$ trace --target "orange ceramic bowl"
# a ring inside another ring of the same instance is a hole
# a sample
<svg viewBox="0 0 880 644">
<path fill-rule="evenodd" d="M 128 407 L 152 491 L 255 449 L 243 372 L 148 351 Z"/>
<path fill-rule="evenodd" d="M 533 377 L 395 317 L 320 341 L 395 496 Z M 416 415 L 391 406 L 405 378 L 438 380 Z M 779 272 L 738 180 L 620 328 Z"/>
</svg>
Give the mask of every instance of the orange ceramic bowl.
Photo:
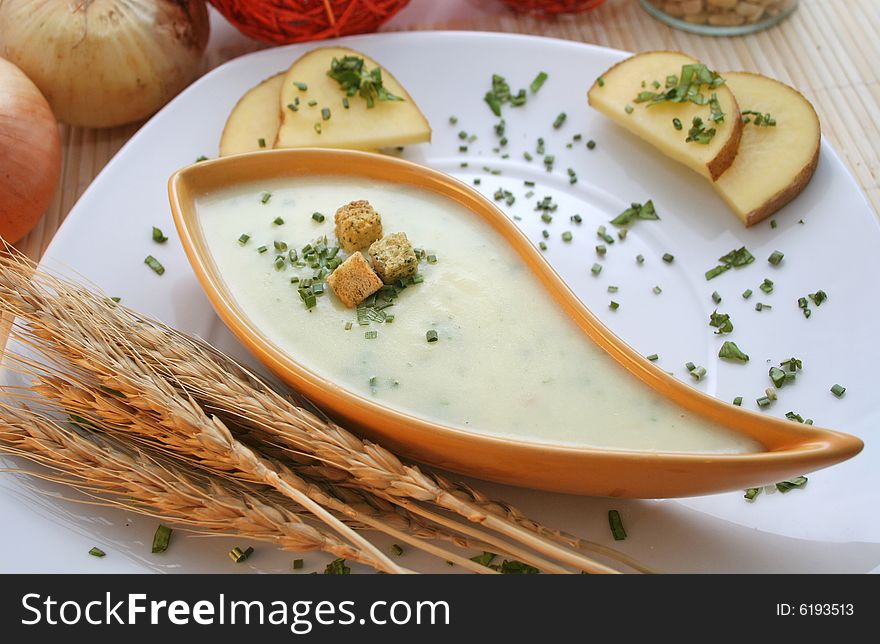
<svg viewBox="0 0 880 644">
<path fill-rule="evenodd" d="M 199 163 L 180 170 L 169 180 L 169 195 L 177 228 L 193 269 L 219 316 L 254 355 L 293 388 L 307 396 L 342 424 L 374 440 L 404 457 L 474 477 L 516 485 L 569 493 L 619 497 L 662 498 L 712 493 L 771 483 L 835 464 L 855 455 L 864 447 L 858 437 L 761 415 L 718 400 L 689 387 L 650 362 L 617 337 L 586 308 L 509 218 L 476 190 L 445 174 L 390 156 L 345 150 L 294 149 L 258 152 Z M 485 435 L 443 425 L 399 411 L 355 394 L 307 369 L 268 340 L 234 301 L 217 269 L 199 224 L 196 199 L 234 185 L 287 177 L 341 176 L 390 182 L 427 190 L 459 204 L 488 223 L 519 255 L 583 332 L 638 378 L 685 409 L 759 442 L 764 450 L 754 453 L 727 455 L 645 452 L 559 446 Z"/>
</svg>

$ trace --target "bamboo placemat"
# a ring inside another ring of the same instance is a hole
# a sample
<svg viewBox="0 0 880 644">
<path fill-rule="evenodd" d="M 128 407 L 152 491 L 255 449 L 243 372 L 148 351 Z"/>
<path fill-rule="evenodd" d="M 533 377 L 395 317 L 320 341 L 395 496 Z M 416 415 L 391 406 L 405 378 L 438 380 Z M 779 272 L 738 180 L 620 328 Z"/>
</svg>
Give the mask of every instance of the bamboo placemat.
<svg viewBox="0 0 880 644">
<path fill-rule="evenodd" d="M 578 16 L 546 20 L 506 13 L 477 21 L 417 26 L 421 29 L 461 29 L 536 34 L 603 45 L 626 50 L 677 49 L 691 53 L 718 70 L 756 70 L 798 87 L 816 107 L 822 122 L 823 132 L 844 159 L 868 197 L 876 213 L 880 213 L 880 31 L 880 0 L 801 0 L 799 10 L 778 26 L 754 35 L 730 38 L 703 37 L 672 29 L 648 16 L 639 6 L 637 0 L 610 0 L 597 10 Z M 51 206 L 34 231 L 17 245 L 28 257 L 39 258 L 73 205 L 105 164 L 140 126 L 135 125 L 112 129 L 95 130 L 62 126 L 63 160 L 61 185 Z M 247 51 L 238 47 L 210 52 L 205 71 Z"/>
</svg>

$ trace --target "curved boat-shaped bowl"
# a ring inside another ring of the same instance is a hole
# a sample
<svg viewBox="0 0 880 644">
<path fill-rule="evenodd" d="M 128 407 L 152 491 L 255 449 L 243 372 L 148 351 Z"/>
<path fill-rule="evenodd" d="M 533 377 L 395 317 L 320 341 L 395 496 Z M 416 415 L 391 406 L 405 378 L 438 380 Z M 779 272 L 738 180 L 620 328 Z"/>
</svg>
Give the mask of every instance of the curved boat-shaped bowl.
<svg viewBox="0 0 880 644">
<path fill-rule="evenodd" d="M 586 308 L 509 218 L 475 190 L 446 174 L 395 158 L 370 153 L 338 150 L 300 149 L 259 152 L 198 163 L 176 172 L 169 181 L 169 194 L 176 225 L 193 268 L 216 311 L 231 330 L 265 365 L 344 424 L 408 458 L 475 477 L 516 485 L 569 493 L 636 498 L 663 498 L 720 492 L 779 481 L 843 461 L 862 450 L 862 441 L 851 435 L 765 416 L 720 401 L 696 390 L 664 372 L 617 337 Z M 339 175 L 386 181 L 425 189 L 461 205 L 478 217 L 484 219 L 517 253 L 584 333 L 639 379 L 679 405 L 711 422 L 719 423 L 762 444 L 763 451 L 744 454 L 699 454 L 612 450 L 553 445 L 481 434 L 443 425 L 396 410 L 356 394 L 308 370 L 268 340 L 233 299 L 217 269 L 199 223 L 196 204 L 197 198 L 234 185 L 286 177 Z"/>
</svg>

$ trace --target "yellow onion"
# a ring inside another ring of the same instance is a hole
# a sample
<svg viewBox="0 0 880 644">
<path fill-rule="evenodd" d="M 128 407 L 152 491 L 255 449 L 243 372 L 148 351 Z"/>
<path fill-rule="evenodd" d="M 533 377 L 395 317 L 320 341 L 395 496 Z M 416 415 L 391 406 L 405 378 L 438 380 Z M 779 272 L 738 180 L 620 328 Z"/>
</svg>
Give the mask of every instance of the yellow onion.
<svg viewBox="0 0 880 644">
<path fill-rule="evenodd" d="M 92 127 L 108 127 L 142 120 L 156 111 L 194 79 L 209 36 L 209 20 L 204 0 L 0 0 L 0 54 L 21 68 L 34 82 L 49 102 L 57 118 L 72 125 Z"/>
<path fill-rule="evenodd" d="M 32 229 L 48 206 L 56 190 L 61 168 L 61 150 L 58 126 L 48 104 L 36 86 L 13 64 L 0 57 L 0 235 L 6 242 L 15 243 Z"/>
</svg>

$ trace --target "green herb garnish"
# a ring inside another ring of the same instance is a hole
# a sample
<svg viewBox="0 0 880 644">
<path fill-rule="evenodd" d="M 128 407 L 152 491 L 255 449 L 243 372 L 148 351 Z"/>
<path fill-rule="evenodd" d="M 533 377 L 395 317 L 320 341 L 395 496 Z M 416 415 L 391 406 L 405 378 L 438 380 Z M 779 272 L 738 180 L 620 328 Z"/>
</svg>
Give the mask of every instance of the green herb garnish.
<svg viewBox="0 0 880 644">
<path fill-rule="evenodd" d="M 744 363 L 749 361 L 749 356 L 746 354 L 737 346 L 735 342 L 729 341 L 725 341 L 719 351 L 718 358 Z"/>
<path fill-rule="evenodd" d="M 777 124 L 775 118 L 774 119 L 770 113 L 765 113 L 749 110 L 741 111 L 742 119 L 744 124 L 752 123 L 757 126 L 770 127 L 775 127 Z"/>
<path fill-rule="evenodd" d="M 208 160 L 208 157 L 203 155 L 201 155 L 195 159 L 195 163 L 203 162 Z"/>
<path fill-rule="evenodd" d="M 718 259 L 722 264 L 707 271 L 705 274 L 706 279 L 710 280 L 728 270 L 732 267 L 739 268 L 749 264 L 755 261 L 754 256 L 744 247 L 733 250 Z"/>
<path fill-rule="evenodd" d="M 614 540 L 619 541 L 625 540 L 627 537 L 619 512 L 616 510 L 609 510 L 608 513 L 609 526 L 614 539 Z"/>
<path fill-rule="evenodd" d="M 322 120 L 326 121 L 330 119 L 331 117 L 331 112 L 330 108 L 326 107 L 322 107 L 321 112 Z"/>
<path fill-rule="evenodd" d="M 744 498 L 748 501 L 752 502 L 761 492 L 763 488 L 757 487 L 759 488 L 749 488 L 745 490 Z"/>
<path fill-rule="evenodd" d="M 776 488 L 783 494 L 795 489 L 801 489 L 808 483 L 808 478 L 804 476 L 798 476 L 794 478 L 776 483 Z"/>
<path fill-rule="evenodd" d="M 292 568 L 296 570 L 303 569 L 304 565 L 304 560 L 300 558 L 301 559 L 296 559 L 293 561 Z"/>
<path fill-rule="evenodd" d="M 542 71 L 541 70 L 535 78 L 530 85 L 530 89 L 533 94 L 538 92 L 548 78 L 548 74 Z"/>
<path fill-rule="evenodd" d="M 341 59 L 333 58 L 330 69 L 326 74 L 337 81 L 348 96 L 358 95 L 365 100 L 368 108 L 374 108 L 375 100 L 384 101 L 400 101 L 405 100 L 393 94 L 384 87 L 382 77 L 381 68 L 377 67 L 368 71 L 365 65 L 364 59 L 354 56 L 346 56 Z"/>
<path fill-rule="evenodd" d="M 587 148 L 591 150 L 595 149 L 596 145 L 595 141 L 591 139 L 587 141 L 586 146 Z"/>
<path fill-rule="evenodd" d="M 742 404 L 743 398 L 742 396 L 738 396 L 733 399 L 733 403 L 732 404 L 736 406 L 741 406 Z"/>
<path fill-rule="evenodd" d="M 674 257 L 672 254 L 668 253 L 664 253 L 663 257 L 662 255 L 662 260 L 667 263 L 671 263 L 674 261 Z"/>
<path fill-rule="evenodd" d="M 165 552 L 168 548 L 173 530 L 165 525 L 160 524 L 157 528 L 154 534 L 151 551 L 153 554 L 158 553 Z"/>
<path fill-rule="evenodd" d="M 97 547 L 92 547 L 88 552 L 89 555 L 100 558 L 104 557 L 106 554 L 104 551 Z"/>
<path fill-rule="evenodd" d="M 594 263 L 591 268 L 591 272 L 594 276 L 598 276 L 601 272 L 602 271 L 602 267 L 599 263 Z"/>
<path fill-rule="evenodd" d="M 149 255 L 145 258 L 144 263 L 157 274 L 161 276 L 165 273 L 165 269 L 163 265 L 154 257 L 151 255 Z"/>
<path fill-rule="evenodd" d="M 323 223 L 325 220 L 325 215 L 319 212 L 314 212 L 311 216 L 311 218 L 315 221 L 319 223 Z"/>
<path fill-rule="evenodd" d="M 846 390 L 846 388 L 838 384 L 834 384 L 829 391 L 838 398 L 842 398 Z"/>
<path fill-rule="evenodd" d="M 716 132 L 715 128 L 706 129 L 703 122 L 702 118 L 695 116 L 692 121 L 692 125 L 685 140 L 687 142 L 695 142 L 706 145 L 710 143 Z"/>
<path fill-rule="evenodd" d="M 554 129 L 559 129 L 564 123 L 567 117 L 566 112 L 561 112 L 556 118 L 552 124 Z"/>
<path fill-rule="evenodd" d="M 431 329 L 426 332 L 426 339 L 428 343 L 432 343 L 437 342 L 439 338 L 438 334 L 436 330 Z"/>
<path fill-rule="evenodd" d="M 774 283 L 770 280 L 765 278 L 762 283 L 759 287 L 762 292 L 769 294 L 773 292 L 774 287 Z"/>
<path fill-rule="evenodd" d="M 813 302 L 816 306 L 820 306 L 824 302 L 826 301 L 828 297 L 826 293 L 822 290 L 818 290 L 816 293 L 808 294 L 808 296 Z"/>
<path fill-rule="evenodd" d="M 652 200 L 648 200 L 643 204 L 632 202 L 629 207 L 616 217 L 609 222 L 617 227 L 630 225 L 634 221 L 638 219 L 645 220 L 660 220 Z"/>
<path fill-rule="evenodd" d="M 618 302 L 611 300 L 609 304 L 609 308 L 613 311 L 615 311 L 619 309 L 620 305 Z"/>
<path fill-rule="evenodd" d="M 769 263 L 775 266 L 778 266 L 782 260 L 784 256 L 784 254 L 778 250 L 774 250 L 768 258 Z"/>
<path fill-rule="evenodd" d="M 660 92 L 641 91 L 633 100 L 638 103 L 648 102 L 648 107 L 666 102 L 675 102 L 680 103 L 691 102 L 697 105 L 703 105 L 711 103 L 712 99 L 708 99 L 699 91 L 704 85 L 712 89 L 719 87 L 725 82 L 721 76 L 710 70 L 704 64 L 690 64 L 682 66 L 680 76 L 669 75 L 666 79 L 666 91 Z M 717 96 L 713 95 L 713 96 L 717 104 Z M 720 113 L 720 105 L 716 110 Z"/>
<path fill-rule="evenodd" d="M 338 558 L 329 563 L 326 567 L 323 574 L 328 575 L 346 575 L 351 573 L 351 568 L 346 565 L 346 559 Z"/>
<path fill-rule="evenodd" d="M 157 243 L 164 243 L 168 241 L 168 237 L 166 237 L 160 229 L 154 226 L 152 229 L 152 240 Z"/>
<path fill-rule="evenodd" d="M 234 563 L 240 563 L 245 561 L 252 555 L 254 551 L 254 547 L 249 547 L 243 551 L 238 547 L 236 546 L 227 554 Z"/>
<path fill-rule="evenodd" d="M 263 192 L 260 199 L 261 203 L 265 205 L 266 204 L 270 201 L 272 194 L 269 192 Z"/>
<path fill-rule="evenodd" d="M 734 327 L 729 315 L 730 314 L 718 313 L 716 309 L 710 316 L 710 326 L 719 329 L 714 333 L 718 334 L 729 333 L 733 331 Z"/>
<path fill-rule="evenodd" d="M 675 129 L 679 131 L 683 129 L 682 121 L 678 118 L 676 117 L 671 120 Z"/>
<path fill-rule="evenodd" d="M 561 237 L 564 242 L 571 242 L 573 237 L 571 232 L 567 231 L 563 232 Z"/>
</svg>

